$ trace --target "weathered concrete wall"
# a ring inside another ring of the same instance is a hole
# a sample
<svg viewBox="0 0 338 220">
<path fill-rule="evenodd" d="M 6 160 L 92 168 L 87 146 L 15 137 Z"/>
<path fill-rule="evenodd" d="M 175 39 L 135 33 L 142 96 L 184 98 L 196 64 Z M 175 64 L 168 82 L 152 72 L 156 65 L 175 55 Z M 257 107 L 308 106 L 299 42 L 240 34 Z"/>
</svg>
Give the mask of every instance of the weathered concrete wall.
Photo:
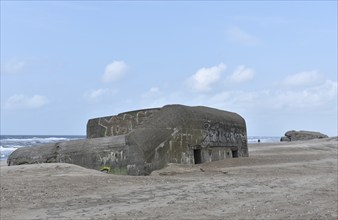
<svg viewBox="0 0 338 220">
<path fill-rule="evenodd" d="M 242 117 L 235 113 L 204 107 L 191 107 L 179 105 L 169 105 L 159 109 L 153 109 L 129 112 L 115 116 L 93 119 L 89 120 L 87 128 L 89 139 L 72 141 L 29 148 L 22 148 L 15 151 L 8 159 L 10 165 L 26 163 L 55 162 L 65 162 L 99 170 L 107 165 L 113 173 L 135 175 L 148 175 L 154 170 L 160 169 L 169 163 L 179 163 L 188 164 L 201 163 L 235 157 L 248 157 L 246 126 L 245 121 Z M 107 137 L 92 138 L 103 135 Z M 104 126 L 102 121 L 108 122 Z"/>
<path fill-rule="evenodd" d="M 20 148 L 20 149 L 13 152 L 8 159 L 8 165 L 32 164 L 35 163 L 55 163 L 55 162 L 76 164 L 85 167 L 99 170 L 102 166 L 108 162 L 116 169 L 127 165 L 120 163 L 126 159 L 125 139 L 123 135 L 116 137 L 76 140 L 64 142 L 47 144 L 38 146 Z"/>
<path fill-rule="evenodd" d="M 133 111 L 118 114 L 118 115 L 90 119 L 87 124 L 87 138 L 94 138 L 112 136 L 127 134 L 128 133 L 142 123 L 147 119 L 154 113 L 160 110 L 155 108 L 153 109 L 149 109 Z"/>
<path fill-rule="evenodd" d="M 146 156 L 145 160 L 146 166 L 153 170 L 160 169 L 170 162 L 191 164 L 196 163 L 194 154 L 196 149 L 201 149 L 201 163 L 205 162 L 223 159 L 221 155 L 227 154 L 228 151 L 232 157 L 232 152 L 236 152 L 236 157 L 243 157 L 248 156 L 246 126 L 245 121 L 242 117 L 235 113 L 204 107 L 190 107 L 177 105 L 163 107 L 159 113 L 153 115 L 152 119 L 132 132 L 128 135 L 131 145 L 135 144 L 142 148 Z"/>
</svg>

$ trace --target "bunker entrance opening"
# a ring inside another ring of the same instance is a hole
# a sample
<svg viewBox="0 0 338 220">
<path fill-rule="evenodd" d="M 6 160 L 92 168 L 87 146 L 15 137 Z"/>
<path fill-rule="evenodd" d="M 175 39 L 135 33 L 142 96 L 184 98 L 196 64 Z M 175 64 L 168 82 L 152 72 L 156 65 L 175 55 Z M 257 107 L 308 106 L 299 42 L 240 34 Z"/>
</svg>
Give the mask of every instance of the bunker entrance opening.
<svg viewBox="0 0 338 220">
<path fill-rule="evenodd" d="M 195 164 L 201 164 L 202 162 L 202 160 L 201 149 L 195 149 L 194 152 L 194 160 Z"/>
<path fill-rule="evenodd" d="M 232 150 L 232 157 L 234 158 L 238 158 L 238 150 Z"/>
</svg>

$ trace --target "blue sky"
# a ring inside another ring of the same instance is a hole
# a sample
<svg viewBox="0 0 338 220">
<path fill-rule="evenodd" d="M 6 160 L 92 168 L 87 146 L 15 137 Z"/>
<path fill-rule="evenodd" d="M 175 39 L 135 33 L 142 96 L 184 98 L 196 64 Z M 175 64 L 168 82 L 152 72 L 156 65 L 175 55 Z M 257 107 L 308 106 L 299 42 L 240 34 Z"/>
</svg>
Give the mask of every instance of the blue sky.
<svg viewBox="0 0 338 220">
<path fill-rule="evenodd" d="M 112 115 L 125 111 L 151 107 L 160 107 L 167 104 L 202 105 L 239 113 L 246 119 L 248 135 L 282 136 L 287 130 L 314 130 L 333 136 L 337 136 L 337 1 L 227 1 L 169 2 L 57 1 L 1 1 L 1 134 L 30 134 L 85 135 L 87 119 L 91 118 Z"/>
</svg>

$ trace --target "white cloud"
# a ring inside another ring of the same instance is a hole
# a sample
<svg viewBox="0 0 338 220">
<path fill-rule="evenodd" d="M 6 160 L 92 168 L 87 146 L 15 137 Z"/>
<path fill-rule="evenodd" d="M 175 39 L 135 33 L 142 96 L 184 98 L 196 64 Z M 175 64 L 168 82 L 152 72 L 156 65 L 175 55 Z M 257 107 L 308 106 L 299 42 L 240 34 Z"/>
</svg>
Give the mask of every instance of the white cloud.
<svg viewBox="0 0 338 220">
<path fill-rule="evenodd" d="M 319 108 L 317 107 L 323 108 L 328 107 L 337 108 L 337 82 L 332 81 L 327 79 L 325 82 L 315 86 L 309 87 L 304 89 L 294 90 L 285 90 L 277 91 L 274 96 L 275 100 L 275 107 L 280 108 L 290 108 L 288 109 L 304 108 L 308 109 L 313 108 Z"/>
<path fill-rule="evenodd" d="M 303 86 L 309 86 L 321 83 L 323 82 L 322 76 L 319 74 L 317 70 L 314 70 L 310 71 L 306 71 L 302 72 L 287 76 L 282 82 L 282 85 L 287 86 L 292 86 L 296 87 Z"/>
<path fill-rule="evenodd" d="M 112 96 L 118 93 L 118 91 L 116 90 L 111 89 L 107 88 L 99 88 L 101 89 L 91 90 L 89 91 L 84 94 L 84 97 L 89 100 L 94 100 L 98 99 L 102 97 L 107 97 Z"/>
<path fill-rule="evenodd" d="M 5 106 L 6 109 L 33 109 L 40 108 L 44 106 L 49 103 L 49 101 L 45 96 L 37 95 L 31 96 L 31 97 L 23 95 L 13 95 L 6 101 Z"/>
<path fill-rule="evenodd" d="M 115 81 L 119 79 L 127 73 L 128 68 L 127 64 L 123 61 L 113 61 L 112 63 L 107 65 L 104 73 L 102 77 L 102 81 L 105 83 L 107 83 Z"/>
<path fill-rule="evenodd" d="M 227 33 L 231 40 L 232 40 L 243 45 L 250 46 L 255 46 L 259 44 L 259 39 L 254 36 L 237 27 L 232 27 L 234 28 L 229 28 L 227 31 Z"/>
<path fill-rule="evenodd" d="M 160 89 L 161 88 L 155 87 L 151 87 L 150 89 L 141 95 L 141 99 L 146 102 L 148 103 L 151 102 L 153 103 L 155 100 L 159 100 L 163 101 L 163 94 Z"/>
<path fill-rule="evenodd" d="M 27 63 L 25 61 L 21 60 L 11 60 L 1 65 L 1 74 L 14 74 L 19 72 L 23 70 Z"/>
<path fill-rule="evenodd" d="M 242 65 L 241 65 L 236 68 L 236 69 L 230 77 L 230 79 L 232 82 L 239 83 L 251 80 L 253 78 L 255 73 L 254 70 L 253 70 Z"/>
<path fill-rule="evenodd" d="M 203 96 L 195 96 L 185 100 L 185 102 L 194 105 L 204 105 L 231 111 L 240 112 L 251 114 L 255 113 L 263 115 L 270 114 L 274 114 L 277 118 L 279 114 L 283 114 L 292 113 L 292 115 L 301 115 L 308 112 L 313 112 L 319 115 L 328 113 L 329 114 L 333 114 L 337 112 L 338 90 L 337 92 L 338 82 L 327 80 L 320 84 L 304 88 L 292 89 L 275 89 L 269 88 L 262 90 L 251 91 L 233 90 L 223 90 L 214 94 L 203 94 Z"/>
<path fill-rule="evenodd" d="M 194 90 L 198 92 L 205 92 L 211 90 L 211 85 L 215 83 L 220 80 L 221 73 L 225 71 L 226 67 L 222 62 L 218 66 L 214 66 L 209 68 L 204 67 L 200 69 L 193 75 L 188 79 L 188 83 L 190 87 Z"/>
</svg>

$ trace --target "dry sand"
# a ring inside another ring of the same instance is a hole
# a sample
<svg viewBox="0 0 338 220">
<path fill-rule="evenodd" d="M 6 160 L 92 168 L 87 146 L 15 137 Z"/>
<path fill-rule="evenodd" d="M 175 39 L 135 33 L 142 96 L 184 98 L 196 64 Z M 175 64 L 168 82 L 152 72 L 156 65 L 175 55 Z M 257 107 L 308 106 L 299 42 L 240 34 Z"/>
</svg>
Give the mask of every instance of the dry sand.
<svg viewBox="0 0 338 220">
<path fill-rule="evenodd" d="M 102 173 L 69 164 L 44 164 L 15 166 L 7 167 L 2 162 L 1 171 L 1 219 L 158 219 L 337 219 L 338 215 L 337 166 L 337 138 L 329 138 L 320 140 L 301 142 L 266 144 L 262 143 L 249 146 L 250 158 L 237 158 L 198 165 L 183 165 L 171 164 L 165 169 L 153 172 L 151 176 L 120 176 Z"/>
</svg>

